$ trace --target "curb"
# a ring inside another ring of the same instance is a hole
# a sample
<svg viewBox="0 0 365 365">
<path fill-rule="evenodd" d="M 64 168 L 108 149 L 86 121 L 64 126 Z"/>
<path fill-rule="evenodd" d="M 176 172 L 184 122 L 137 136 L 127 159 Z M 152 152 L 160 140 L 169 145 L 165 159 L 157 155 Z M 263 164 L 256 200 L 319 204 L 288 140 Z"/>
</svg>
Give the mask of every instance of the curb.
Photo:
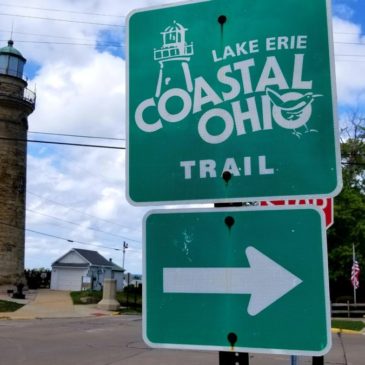
<svg viewBox="0 0 365 365">
<path fill-rule="evenodd" d="M 331 328 L 331 332 L 334 333 L 352 334 L 362 334 L 362 332 L 360 331 L 350 330 L 339 328 Z"/>
<path fill-rule="evenodd" d="M 20 315 L 15 315 L 16 311 L 14 312 L 1 312 L 0 315 L 0 320 L 29 320 L 36 319 L 36 316 L 34 315 L 26 315 L 28 314 Z"/>
<path fill-rule="evenodd" d="M 13 315 L 11 314 L 16 312 L 10 312 L 8 315 L 7 312 L 3 312 L 1 313 L 0 314 L 0 321 L 3 320 L 24 320 L 47 319 L 65 319 L 88 318 L 93 318 L 108 317 L 117 316 L 121 315 L 117 312 L 105 313 L 96 312 L 80 315 L 82 314 L 74 315 L 66 315 L 68 314 L 61 316 L 53 315 L 51 314 L 46 316 L 38 314 L 28 315 Z"/>
</svg>

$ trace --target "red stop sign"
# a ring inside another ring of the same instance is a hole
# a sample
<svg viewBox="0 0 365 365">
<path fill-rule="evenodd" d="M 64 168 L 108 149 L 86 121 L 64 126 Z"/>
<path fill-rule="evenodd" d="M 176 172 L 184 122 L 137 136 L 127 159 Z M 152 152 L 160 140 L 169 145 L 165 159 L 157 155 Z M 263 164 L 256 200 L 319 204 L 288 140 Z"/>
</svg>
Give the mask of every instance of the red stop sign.
<svg viewBox="0 0 365 365">
<path fill-rule="evenodd" d="M 308 199 L 286 200 L 263 201 L 261 201 L 259 206 L 280 206 L 285 205 L 289 206 L 298 205 L 315 205 L 319 207 L 324 211 L 327 230 L 333 223 L 333 198 L 325 198 L 323 199 Z"/>
</svg>

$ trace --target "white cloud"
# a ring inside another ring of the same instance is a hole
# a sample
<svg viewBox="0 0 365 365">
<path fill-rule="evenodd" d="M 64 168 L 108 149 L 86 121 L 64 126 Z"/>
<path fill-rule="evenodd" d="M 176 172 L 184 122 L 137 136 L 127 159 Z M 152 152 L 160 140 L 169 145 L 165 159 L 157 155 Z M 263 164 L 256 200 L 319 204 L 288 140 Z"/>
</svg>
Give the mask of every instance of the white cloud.
<svg viewBox="0 0 365 365">
<path fill-rule="evenodd" d="M 339 18 L 334 17 L 333 21 L 336 68 L 336 79 L 338 100 L 340 105 L 350 107 L 356 109 L 359 105 L 365 103 L 365 64 L 364 59 L 361 55 L 365 56 L 365 38 L 362 34 L 361 26 Z"/>
<path fill-rule="evenodd" d="M 38 131 L 47 131 L 85 134 L 99 136 L 124 137 L 125 85 L 125 63 L 121 59 L 106 53 L 95 53 L 84 66 L 74 65 L 67 60 L 49 64 L 42 68 L 34 80 L 37 86 L 37 107 L 33 115 L 29 118 L 31 129 Z"/>
</svg>

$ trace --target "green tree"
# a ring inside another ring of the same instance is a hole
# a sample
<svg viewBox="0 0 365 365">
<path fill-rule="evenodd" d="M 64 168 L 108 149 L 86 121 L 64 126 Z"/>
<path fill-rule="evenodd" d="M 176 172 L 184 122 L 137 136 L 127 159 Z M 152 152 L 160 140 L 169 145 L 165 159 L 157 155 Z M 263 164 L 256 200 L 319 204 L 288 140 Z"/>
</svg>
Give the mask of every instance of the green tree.
<svg viewBox="0 0 365 365">
<path fill-rule="evenodd" d="M 353 297 L 353 290 L 350 279 L 352 263 L 352 245 L 355 244 L 356 255 L 362 270 L 360 277 L 360 287 L 357 291 L 357 299 L 365 302 L 365 190 L 365 117 L 360 116 L 355 112 L 347 120 L 341 134 L 341 147 L 343 182 L 343 188 L 341 192 L 334 200 L 334 225 L 329 229 L 328 236 L 329 269 L 331 296 L 332 301 L 344 296 Z"/>
</svg>

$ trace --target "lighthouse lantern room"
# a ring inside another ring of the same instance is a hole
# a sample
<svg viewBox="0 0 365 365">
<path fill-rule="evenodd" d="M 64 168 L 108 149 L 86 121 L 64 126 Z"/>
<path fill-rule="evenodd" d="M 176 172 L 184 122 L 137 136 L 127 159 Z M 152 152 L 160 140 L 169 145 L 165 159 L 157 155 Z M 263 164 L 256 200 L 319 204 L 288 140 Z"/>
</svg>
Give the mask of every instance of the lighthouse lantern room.
<svg viewBox="0 0 365 365">
<path fill-rule="evenodd" d="M 0 49 L 0 74 L 2 74 L 22 78 L 23 74 L 23 71 L 26 60 L 22 55 L 17 49 L 13 47 L 13 41 L 9 40 L 7 46 Z"/>
<path fill-rule="evenodd" d="M 186 43 L 185 34 L 188 29 L 184 27 L 180 24 L 175 21 L 173 26 L 169 26 L 161 33 L 163 42 L 161 49 L 154 49 L 154 58 L 156 61 L 165 60 L 173 58 L 190 57 L 193 53 L 193 43 L 188 44 Z"/>
</svg>

